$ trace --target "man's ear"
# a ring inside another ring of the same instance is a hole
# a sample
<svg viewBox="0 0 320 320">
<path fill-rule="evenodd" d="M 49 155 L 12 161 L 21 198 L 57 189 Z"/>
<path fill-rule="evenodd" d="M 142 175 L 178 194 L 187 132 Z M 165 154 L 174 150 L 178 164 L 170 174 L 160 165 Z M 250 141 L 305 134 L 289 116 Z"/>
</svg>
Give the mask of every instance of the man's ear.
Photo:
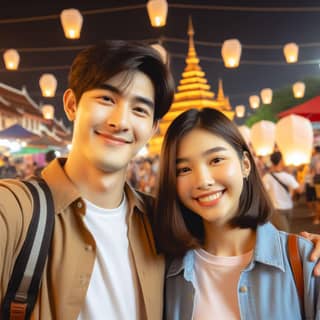
<svg viewBox="0 0 320 320">
<path fill-rule="evenodd" d="M 160 120 L 155 120 L 153 124 L 152 132 L 151 137 L 152 137 L 158 132 L 159 128 L 159 126 Z"/>
<path fill-rule="evenodd" d="M 66 114 L 69 121 L 74 121 L 76 117 L 77 104 L 75 95 L 73 91 L 70 88 L 66 90 L 63 96 L 64 110 Z"/>
</svg>

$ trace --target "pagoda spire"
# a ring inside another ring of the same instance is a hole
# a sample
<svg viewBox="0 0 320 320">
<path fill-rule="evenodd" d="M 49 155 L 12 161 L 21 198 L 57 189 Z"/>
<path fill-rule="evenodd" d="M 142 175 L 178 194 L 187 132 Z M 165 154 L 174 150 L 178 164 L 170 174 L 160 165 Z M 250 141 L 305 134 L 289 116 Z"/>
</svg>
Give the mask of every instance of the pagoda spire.
<svg viewBox="0 0 320 320">
<path fill-rule="evenodd" d="M 189 45 L 187 57 L 185 61 L 186 61 L 186 66 L 185 71 L 194 70 L 201 70 L 201 66 L 200 68 L 199 63 L 200 62 L 195 49 L 194 40 L 194 34 L 195 34 L 192 21 L 192 17 L 190 16 L 189 15 L 188 26 Z"/>
</svg>

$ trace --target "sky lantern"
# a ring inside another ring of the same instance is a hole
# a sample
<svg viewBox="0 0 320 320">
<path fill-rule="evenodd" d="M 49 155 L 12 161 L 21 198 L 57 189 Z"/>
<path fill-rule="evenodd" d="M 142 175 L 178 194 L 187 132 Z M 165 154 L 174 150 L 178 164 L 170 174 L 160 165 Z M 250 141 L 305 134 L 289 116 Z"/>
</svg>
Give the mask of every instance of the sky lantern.
<svg viewBox="0 0 320 320">
<path fill-rule="evenodd" d="M 260 97 L 257 95 L 251 95 L 249 98 L 249 103 L 251 108 L 253 109 L 257 109 L 259 107 L 260 103 Z"/>
<path fill-rule="evenodd" d="M 302 82 L 297 82 L 295 83 L 294 83 L 292 87 L 294 96 L 296 98 L 303 98 L 305 93 L 305 84 Z"/>
<path fill-rule="evenodd" d="M 296 43 L 289 43 L 285 45 L 283 49 L 284 55 L 287 63 L 296 63 L 298 60 L 299 47 L 298 46 Z"/>
<path fill-rule="evenodd" d="M 235 108 L 236 115 L 239 119 L 240 118 L 244 117 L 245 113 L 245 106 L 243 105 L 237 105 Z"/>
<path fill-rule="evenodd" d="M 53 74 L 45 73 L 40 78 L 39 83 L 42 93 L 43 96 L 46 97 L 54 97 L 55 95 L 56 90 L 57 86 L 57 81 L 54 75 Z"/>
<path fill-rule="evenodd" d="M 228 39 L 230 40 L 225 40 L 222 46 L 221 53 L 224 63 L 225 67 L 230 68 L 235 68 L 239 66 L 240 59 L 241 55 L 241 44 L 238 39 Z"/>
<path fill-rule="evenodd" d="M 289 115 L 279 120 L 276 126 L 276 142 L 278 147 L 282 154 L 284 161 L 286 165 L 291 165 L 298 166 L 302 164 L 305 164 L 310 162 L 313 146 L 313 132 L 312 125 L 309 119 L 296 115 Z"/>
<path fill-rule="evenodd" d="M 53 106 L 49 104 L 46 104 L 42 106 L 41 111 L 42 109 L 43 118 L 49 120 L 53 120 L 54 118 L 54 108 Z"/>
<path fill-rule="evenodd" d="M 20 57 L 18 51 L 14 49 L 9 49 L 4 52 L 3 57 L 6 69 L 11 70 L 17 70 L 20 61 Z"/>
<path fill-rule="evenodd" d="M 83 18 L 79 10 L 75 9 L 66 9 L 61 12 L 60 17 L 61 22 L 64 32 L 66 38 L 71 39 L 79 39 L 80 37 L 81 30 L 83 21 Z"/>
<path fill-rule="evenodd" d="M 161 44 L 157 43 L 153 44 L 150 46 L 152 47 L 156 50 L 157 50 L 161 57 L 164 64 L 166 64 L 168 59 L 168 54 L 166 50 Z"/>
<path fill-rule="evenodd" d="M 266 89 L 262 89 L 260 93 L 261 99 L 264 105 L 265 104 L 270 104 L 272 103 L 272 99 L 273 93 L 272 89 L 268 88 L 264 88 Z"/>
<path fill-rule="evenodd" d="M 256 155 L 259 156 L 265 156 L 270 154 L 273 152 L 275 143 L 275 125 L 274 123 L 270 121 L 263 120 L 256 123 L 251 127 L 250 136 L 251 143 Z"/>
<path fill-rule="evenodd" d="M 162 27 L 166 25 L 167 14 L 168 10 L 168 4 L 166 0 L 149 0 L 147 4 L 147 9 L 149 17 L 152 27 Z"/>
<path fill-rule="evenodd" d="M 243 137 L 248 146 L 250 143 L 250 128 L 245 125 L 242 125 L 238 127 L 238 129 Z"/>
</svg>

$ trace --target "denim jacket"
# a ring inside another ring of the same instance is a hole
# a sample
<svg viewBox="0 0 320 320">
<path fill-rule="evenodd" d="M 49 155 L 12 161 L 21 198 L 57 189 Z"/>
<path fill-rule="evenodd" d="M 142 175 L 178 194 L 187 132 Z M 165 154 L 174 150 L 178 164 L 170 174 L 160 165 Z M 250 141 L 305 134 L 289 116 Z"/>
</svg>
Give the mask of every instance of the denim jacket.
<svg viewBox="0 0 320 320">
<path fill-rule="evenodd" d="M 304 314 L 302 314 L 299 298 L 287 254 L 287 234 L 274 228 L 270 222 L 257 227 L 257 235 L 256 244 L 251 262 L 241 273 L 238 285 L 238 300 L 241 318 L 247 320 L 267 319 L 278 320 L 288 319 L 292 320 L 299 319 L 320 319 L 320 300 L 319 296 L 320 278 L 312 275 L 315 263 L 308 260 L 313 246 L 311 242 L 301 237 L 298 241 L 299 249 L 303 262 L 304 286 Z M 191 320 L 193 316 L 195 292 L 194 250 L 190 250 L 182 259 L 176 259 L 169 263 L 166 276 L 165 301 L 166 305 L 165 312 L 165 320 Z"/>
</svg>

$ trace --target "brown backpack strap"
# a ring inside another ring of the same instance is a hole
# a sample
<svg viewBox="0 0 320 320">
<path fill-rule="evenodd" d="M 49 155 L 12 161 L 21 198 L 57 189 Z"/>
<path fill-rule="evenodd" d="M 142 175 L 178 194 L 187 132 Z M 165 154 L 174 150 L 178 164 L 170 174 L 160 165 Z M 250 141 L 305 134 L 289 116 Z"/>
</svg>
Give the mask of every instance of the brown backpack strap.
<svg viewBox="0 0 320 320">
<path fill-rule="evenodd" d="M 294 278 L 300 301 L 300 304 L 303 312 L 304 309 L 304 285 L 303 270 L 303 266 L 298 246 L 298 238 L 297 236 L 293 234 L 289 234 L 288 237 L 288 247 L 289 259 Z"/>
</svg>

